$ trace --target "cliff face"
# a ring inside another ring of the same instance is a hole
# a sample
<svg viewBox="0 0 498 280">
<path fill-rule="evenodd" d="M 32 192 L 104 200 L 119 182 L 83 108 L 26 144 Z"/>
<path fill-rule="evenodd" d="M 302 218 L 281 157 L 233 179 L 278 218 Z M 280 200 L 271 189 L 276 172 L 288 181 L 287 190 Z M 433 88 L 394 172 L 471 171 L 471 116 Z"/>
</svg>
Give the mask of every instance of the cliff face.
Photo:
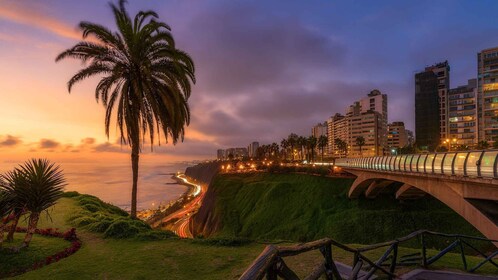
<svg viewBox="0 0 498 280">
<path fill-rule="evenodd" d="M 210 184 L 215 175 L 219 172 L 220 168 L 220 163 L 216 162 L 212 162 L 208 163 L 202 163 L 191 167 L 187 167 L 185 172 L 186 176 L 197 180 L 203 184 Z"/>
<path fill-rule="evenodd" d="M 197 180 L 203 184 L 207 184 L 209 186 L 203 199 L 202 204 L 197 213 L 192 217 L 190 226 L 194 236 L 201 234 L 204 236 L 208 236 L 217 231 L 221 225 L 219 221 L 220 219 L 215 218 L 214 211 L 216 196 L 215 192 L 211 185 L 213 179 L 220 170 L 220 163 L 214 162 L 212 163 L 203 163 L 192 167 L 188 167 L 185 172 L 187 176 Z"/>
</svg>

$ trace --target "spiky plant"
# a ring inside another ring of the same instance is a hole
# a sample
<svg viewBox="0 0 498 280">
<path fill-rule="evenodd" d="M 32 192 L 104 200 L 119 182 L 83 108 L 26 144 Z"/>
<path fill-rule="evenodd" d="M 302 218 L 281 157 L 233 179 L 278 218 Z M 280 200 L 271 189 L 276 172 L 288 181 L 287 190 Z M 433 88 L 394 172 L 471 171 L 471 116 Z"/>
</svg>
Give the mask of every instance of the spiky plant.
<svg viewBox="0 0 498 280">
<path fill-rule="evenodd" d="M 3 243 L 3 234 L 6 229 L 9 229 L 9 231 L 6 239 L 9 243 L 13 241 L 14 234 L 18 224 L 20 218 L 25 212 L 25 206 L 23 201 L 12 191 L 15 187 L 23 182 L 23 173 L 16 169 L 7 172 L 0 176 L 0 188 L 3 194 L 3 200 L 4 206 L 2 207 L 5 214 L 2 225 L 3 225 L 0 235 L 2 236 L 0 238 Z M 10 228 L 7 225 L 11 222 Z"/>
<path fill-rule="evenodd" d="M 0 246 L 1 248 L 3 243 L 4 237 L 4 233 L 6 228 L 9 221 L 9 217 L 12 211 L 12 198 L 10 194 L 3 189 L 3 186 L 7 183 L 2 179 L 4 178 L 0 177 Z"/>
<path fill-rule="evenodd" d="M 117 33 L 103 26 L 88 22 L 81 22 L 79 26 L 83 33 L 83 38 L 93 35 L 94 41 L 83 41 L 63 52 L 56 58 L 56 62 L 66 58 L 75 58 L 87 63 L 85 67 L 75 74 L 68 82 L 68 88 L 70 92 L 73 85 L 89 77 L 98 76 L 100 80 L 95 91 L 95 97 L 102 102 L 106 109 L 105 122 L 106 133 L 108 138 L 112 112 L 116 107 L 117 127 L 119 128 L 121 143 L 126 143 L 131 146 L 131 154 L 133 179 L 131 203 L 131 217 L 136 218 L 138 170 L 139 156 L 144 140 L 148 134 L 152 148 L 156 132 L 159 138 L 162 133 L 166 138 L 170 137 L 175 145 L 179 139 L 183 141 L 185 127 L 190 121 L 190 113 L 187 101 L 191 92 L 191 83 L 195 83 L 194 63 L 188 54 L 176 48 L 170 27 L 164 23 L 157 21 L 158 15 L 153 11 L 139 11 L 132 20 L 125 8 L 126 1 L 120 0 L 118 6 L 111 4 L 117 27 Z"/>
<path fill-rule="evenodd" d="M 43 211 L 47 211 L 49 207 L 53 206 L 62 195 L 66 182 L 61 169 L 53 163 L 45 159 L 31 159 L 7 174 L 7 178 L 15 176 L 15 180 L 11 181 L 5 188 L 7 192 L 15 196 L 17 200 L 23 204 L 26 211 L 30 213 L 27 232 L 23 242 L 22 247 L 28 247 L 30 243 L 37 226 L 40 215 Z"/>
</svg>

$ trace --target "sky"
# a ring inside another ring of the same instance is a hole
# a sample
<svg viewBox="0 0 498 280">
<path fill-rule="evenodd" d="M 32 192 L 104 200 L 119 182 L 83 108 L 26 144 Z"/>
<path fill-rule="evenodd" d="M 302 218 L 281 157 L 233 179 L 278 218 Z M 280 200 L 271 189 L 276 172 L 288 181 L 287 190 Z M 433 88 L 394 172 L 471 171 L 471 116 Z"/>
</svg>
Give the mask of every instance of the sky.
<svg viewBox="0 0 498 280">
<path fill-rule="evenodd" d="M 414 128 L 414 74 L 429 65 L 448 59 L 451 67 L 450 87 L 466 84 L 467 80 L 476 76 L 476 55 L 479 50 L 498 46 L 497 2 L 492 0 L 472 1 L 445 0 L 433 1 L 325 1 L 163 0 L 130 0 L 127 7 L 132 16 L 140 10 L 152 9 L 159 14 L 160 20 L 170 25 L 178 47 L 191 55 L 196 66 L 197 81 L 189 101 L 192 117 L 183 142 L 175 146 L 163 143 L 152 152 L 146 146 L 144 153 L 159 160 L 183 160 L 213 158 L 219 148 L 246 146 L 254 140 L 263 144 L 278 142 L 292 132 L 309 136 L 312 126 L 337 113 L 344 113 L 346 107 L 376 88 L 388 95 L 389 121 L 404 121 L 409 130 Z M 108 1 L 96 0 L 77 1 L 73 0 L 0 0 L 0 154 L 4 160 L 16 160 L 42 155 L 68 160 L 102 158 L 129 158 L 129 149 L 118 142 L 113 128 L 109 139 L 105 136 L 103 106 L 95 101 L 94 92 L 98 79 L 90 79 L 75 86 L 69 95 L 66 82 L 82 66 L 81 62 L 68 60 L 56 63 L 55 57 L 81 40 L 81 33 L 77 28 L 79 21 L 89 21 L 115 28 Z"/>
</svg>

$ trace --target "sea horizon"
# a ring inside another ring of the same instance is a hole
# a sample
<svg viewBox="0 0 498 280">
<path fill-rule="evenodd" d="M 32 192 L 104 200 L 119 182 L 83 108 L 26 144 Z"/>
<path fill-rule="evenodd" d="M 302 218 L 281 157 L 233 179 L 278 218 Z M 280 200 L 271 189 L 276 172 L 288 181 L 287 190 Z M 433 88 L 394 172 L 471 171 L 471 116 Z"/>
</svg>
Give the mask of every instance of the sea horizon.
<svg viewBox="0 0 498 280">
<path fill-rule="evenodd" d="M 93 195 L 106 202 L 126 210 L 130 210 L 132 178 L 131 162 L 106 160 L 83 160 L 58 161 L 57 164 L 62 168 L 68 184 L 64 191 L 76 191 L 82 194 L 86 194 Z M 179 184 L 171 178 L 173 174 L 185 171 L 186 167 L 194 165 L 196 161 L 183 161 L 171 162 L 149 161 L 145 160 L 139 164 L 138 192 L 137 205 L 138 210 L 155 209 L 179 198 L 188 189 L 186 186 Z M 6 159 L 0 163 L 0 174 L 10 170 L 22 162 Z"/>
</svg>

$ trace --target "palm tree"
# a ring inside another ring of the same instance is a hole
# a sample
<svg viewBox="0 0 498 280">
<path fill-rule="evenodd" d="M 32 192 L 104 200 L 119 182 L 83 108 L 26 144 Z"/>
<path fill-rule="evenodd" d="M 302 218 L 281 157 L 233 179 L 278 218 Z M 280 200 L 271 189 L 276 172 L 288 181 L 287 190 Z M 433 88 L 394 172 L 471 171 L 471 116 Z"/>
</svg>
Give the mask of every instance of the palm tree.
<svg viewBox="0 0 498 280">
<path fill-rule="evenodd" d="M 362 148 L 365 144 L 365 140 L 363 136 L 358 136 L 355 140 L 357 146 L 359 146 L 360 152 L 360 156 L 362 156 Z"/>
<path fill-rule="evenodd" d="M 309 147 L 311 152 L 311 156 L 310 161 L 314 161 L 315 159 L 315 150 L 317 146 L 318 142 L 317 138 L 315 136 L 311 136 L 307 139 Z"/>
<path fill-rule="evenodd" d="M 133 178 L 131 205 L 131 217 L 136 218 L 138 170 L 139 157 L 146 135 L 150 136 L 151 150 L 153 146 L 155 134 L 160 138 L 162 132 L 166 138 L 171 137 L 172 143 L 176 144 L 179 139 L 184 140 L 185 127 L 190 121 L 190 111 L 187 101 L 191 92 L 191 83 L 195 83 L 194 63 L 188 54 L 176 48 L 170 27 L 165 23 L 156 21 L 158 15 L 153 11 L 140 11 L 132 20 L 126 10 L 124 0 L 120 0 L 118 6 L 111 4 L 118 31 L 114 32 L 104 26 L 88 22 L 82 22 L 78 25 L 82 31 L 84 39 L 91 35 L 95 36 L 97 43 L 82 41 L 58 55 L 56 62 L 69 57 L 78 59 L 89 64 L 74 75 L 68 82 L 69 93 L 73 85 L 87 78 L 95 76 L 102 77 L 96 88 L 95 94 L 97 101 L 101 100 L 106 109 L 105 122 L 106 134 L 109 139 L 109 129 L 113 110 L 117 104 L 116 114 L 121 143 L 131 145 L 131 154 Z"/>
<path fill-rule="evenodd" d="M 298 145 L 298 141 L 299 137 L 297 134 L 293 133 L 291 133 L 288 137 L 288 139 L 287 140 L 291 149 L 292 157 L 293 162 L 295 159 L 295 149 Z"/>
<path fill-rule="evenodd" d="M 307 138 L 303 136 L 298 136 L 297 143 L 298 148 L 299 146 L 300 156 L 300 160 L 303 160 L 304 158 L 304 149 L 306 146 Z"/>
<path fill-rule="evenodd" d="M 346 157 L 347 155 L 347 143 L 343 140 L 339 138 L 335 138 L 337 139 L 334 139 L 334 143 L 339 151 L 343 152 Z"/>
<path fill-rule="evenodd" d="M 488 149 L 489 147 L 489 143 L 486 141 L 480 141 L 479 143 L 478 141 L 477 148 L 477 149 L 484 150 L 484 149 Z"/>
<path fill-rule="evenodd" d="M 2 180 L 2 178 L 0 178 L 0 247 L 1 249 L 3 243 L 4 237 L 4 233 L 8 223 L 10 221 L 9 216 L 11 216 L 13 206 L 12 203 L 13 202 L 12 197 L 8 192 L 3 189 L 3 188 L 6 184 L 7 183 Z"/>
<path fill-rule="evenodd" d="M 7 225 L 10 221 L 11 223 L 7 237 L 5 241 L 11 242 L 13 241 L 14 235 L 19 221 L 22 215 L 26 213 L 25 204 L 20 198 L 10 191 L 9 185 L 15 186 L 21 183 L 23 179 L 23 174 L 20 172 L 16 170 L 9 172 L 4 175 L 0 175 L 0 190 L 2 194 L 3 206 L 1 212 L 5 213 L 6 215 L 0 235 L 3 242 L 3 232 L 7 229 Z"/>
<path fill-rule="evenodd" d="M 289 146 L 289 144 L 287 140 L 287 138 L 286 140 L 285 138 L 281 140 L 281 144 L 280 145 L 282 149 L 281 151 L 282 151 L 284 158 L 284 160 L 287 160 L 287 154 Z"/>
<path fill-rule="evenodd" d="M 46 211 L 55 204 L 58 199 L 62 197 L 64 187 L 67 185 L 61 169 L 57 166 L 45 159 L 33 159 L 28 161 L 11 171 L 7 172 L 4 177 L 8 183 L 4 188 L 9 193 L 16 197 L 16 199 L 22 202 L 26 211 L 30 213 L 27 232 L 23 242 L 22 247 L 28 247 L 31 241 L 33 235 L 36 229 L 41 212 Z"/>
<path fill-rule="evenodd" d="M 323 163 L 324 148 L 327 146 L 328 142 L 328 137 L 324 135 L 321 135 L 318 139 L 318 146 L 321 152 L 321 160 Z"/>
</svg>

